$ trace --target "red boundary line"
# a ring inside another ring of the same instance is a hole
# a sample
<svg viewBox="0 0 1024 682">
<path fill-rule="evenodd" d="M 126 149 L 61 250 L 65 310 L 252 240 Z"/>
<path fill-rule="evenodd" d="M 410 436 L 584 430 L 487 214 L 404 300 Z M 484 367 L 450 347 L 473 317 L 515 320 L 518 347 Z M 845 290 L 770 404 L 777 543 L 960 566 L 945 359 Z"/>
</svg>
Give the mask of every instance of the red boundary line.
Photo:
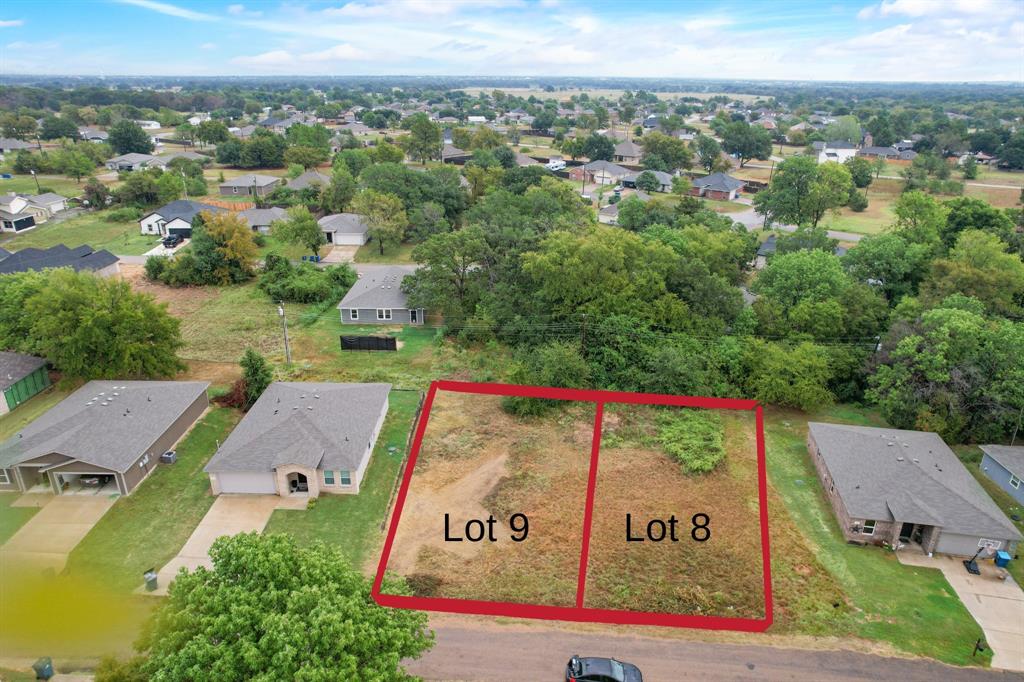
<svg viewBox="0 0 1024 682">
<path fill-rule="evenodd" d="M 596 622 L 635 625 L 648 625 L 756 632 L 763 632 L 773 623 L 773 608 L 767 503 L 767 480 L 763 416 L 762 407 L 754 400 L 681 396 L 464 382 L 442 380 L 433 382 L 426 397 L 408 460 L 371 591 L 373 599 L 382 606 L 443 612 L 582 622 Z M 492 601 L 382 594 L 381 587 L 434 398 L 438 389 L 454 392 L 596 402 L 597 406 L 584 523 L 584 534 L 575 607 L 567 607 Z M 582 606 L 599 452 L 601 424 L 604 402 L 667 405 L 716 409 L 751 410 L 755 412 L 758 474 L 759 510 L 765 604 L 765 617 L 757 619 L 660 613 L 588 608 Z"/>
</svg>

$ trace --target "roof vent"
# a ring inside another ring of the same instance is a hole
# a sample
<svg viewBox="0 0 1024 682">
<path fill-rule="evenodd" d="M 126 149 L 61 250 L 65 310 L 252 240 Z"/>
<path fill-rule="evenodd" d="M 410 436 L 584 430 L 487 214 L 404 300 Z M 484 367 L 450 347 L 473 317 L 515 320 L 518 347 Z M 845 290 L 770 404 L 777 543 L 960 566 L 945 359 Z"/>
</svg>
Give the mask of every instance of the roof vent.
<svg viewBox="0 0 1024 682">
<path fill-rule="evenodd" d="M 278 409 L 275 409 L 273 413 L 274 415 L 278 414 Z"/>
<path fill-rule="evenodd" d="M 313 410 L 313 407 L 310 405 L 308 405 L 307 408 L 307 410 Z"/>
<path fill-rule="evenodd" d="M 905 458 L 901 456 L 899 456 L 895 459 L 900 462 L 906 461 L 905 460 Z"/>
<path fill-rule="evenodd" d="M 887 445 L 889 447 L 891 447 L 895 444 L 892 442 L 888 442 Z"/>
<path fill-rule="evenodd" d="M 316 399 L 318 399 L 320 398 L 319 394 L 315 394 L 312 396 Z"/>
<path fill-rule="evenodd" d="M 913 461 L 914 463 L 918 463 L 921 461 L 917 458 L 913 458 L 912 462 Z"/>
</svg>

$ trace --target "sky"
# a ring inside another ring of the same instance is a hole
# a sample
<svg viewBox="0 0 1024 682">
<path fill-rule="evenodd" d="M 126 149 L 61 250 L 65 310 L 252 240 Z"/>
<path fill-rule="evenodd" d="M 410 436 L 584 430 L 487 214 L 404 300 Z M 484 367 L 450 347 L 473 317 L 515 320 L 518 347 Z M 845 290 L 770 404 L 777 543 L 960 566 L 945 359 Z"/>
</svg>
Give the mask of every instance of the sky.
<svg viewBox="0 0 1024 682">
<path fill-rule="evenodd" d="M 221 2 L 178 0 L 118 0 L 74 1 L 6 0 L 0 4 L 0 74 L 173 75 L 425 75 L 608 76 L 866 81 L 1024 81 L 1024 0 L 630 0 L 577 2 L 573 0 L 392 0 Z"/>
</svg>

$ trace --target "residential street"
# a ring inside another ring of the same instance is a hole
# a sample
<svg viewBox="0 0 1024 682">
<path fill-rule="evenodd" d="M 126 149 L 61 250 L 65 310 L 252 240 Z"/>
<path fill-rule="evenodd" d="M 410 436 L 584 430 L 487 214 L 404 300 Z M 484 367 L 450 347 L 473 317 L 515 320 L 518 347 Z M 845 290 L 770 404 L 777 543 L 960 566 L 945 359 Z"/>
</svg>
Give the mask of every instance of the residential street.
<svg viewBox="0 0 1024 682">
<path fill-rule="evenodd" d="M 735 221 L 745 225 L 748 229 L 755 230 L 761 230 L 764 224 L 764 216 L 758 215 L 752 208 L 741 212 L 726 214 Z M 828 230 L 827 233 L 829 237 L 842 241 L 849 242 L 857 242 L 865 236 L 860 234 L 842 231 Z M 795 232 L 796 226 L 792 225 L 774 224 L 773 229 L 786 232 Z"/>
<path fill-rule="evenodd" d="M 1024 676 L 1000 671 L 956 668 L 932 661 L 892 658 L 845 651 L 824 651 L 688 641 L 684 640 L 563 631 L 547 625 L 499 627 L 467 621 L 463 624 L 431 623 L 437 635 L 436 645 L 422 658 L 408 664 L 409 671 L 428 680 L 537 681 L 563 679 L 565 662 L 572 654 L 613 657 L 636 664 L 643 672 L 645 682 L 669 682 L 688 679 L 701 680 L 897 680 L 901 682 L 937 682 L 941 680 L 1023 680 Z"/>
</svg>

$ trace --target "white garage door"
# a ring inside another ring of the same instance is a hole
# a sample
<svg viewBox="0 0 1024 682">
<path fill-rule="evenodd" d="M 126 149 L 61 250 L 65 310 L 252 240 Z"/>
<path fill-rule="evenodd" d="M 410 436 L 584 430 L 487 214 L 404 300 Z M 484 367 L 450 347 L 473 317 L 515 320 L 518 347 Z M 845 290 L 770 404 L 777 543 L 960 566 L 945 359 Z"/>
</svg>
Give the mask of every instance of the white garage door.
<svg viewBox="0 0 1024 682">
<path fill-rule="evenodd" d="M 223 472 L 216 474 L 222 493 L 277 494 L 276 482 L 274 474 L 269 472 Z"/>
<path fill-rule="evenodd" d="M 366 243 L 367 239 L 365 234 L 353 234 L 335 233 L 333 243 L 339 245 L 362 245 Z"/>
</svg>

